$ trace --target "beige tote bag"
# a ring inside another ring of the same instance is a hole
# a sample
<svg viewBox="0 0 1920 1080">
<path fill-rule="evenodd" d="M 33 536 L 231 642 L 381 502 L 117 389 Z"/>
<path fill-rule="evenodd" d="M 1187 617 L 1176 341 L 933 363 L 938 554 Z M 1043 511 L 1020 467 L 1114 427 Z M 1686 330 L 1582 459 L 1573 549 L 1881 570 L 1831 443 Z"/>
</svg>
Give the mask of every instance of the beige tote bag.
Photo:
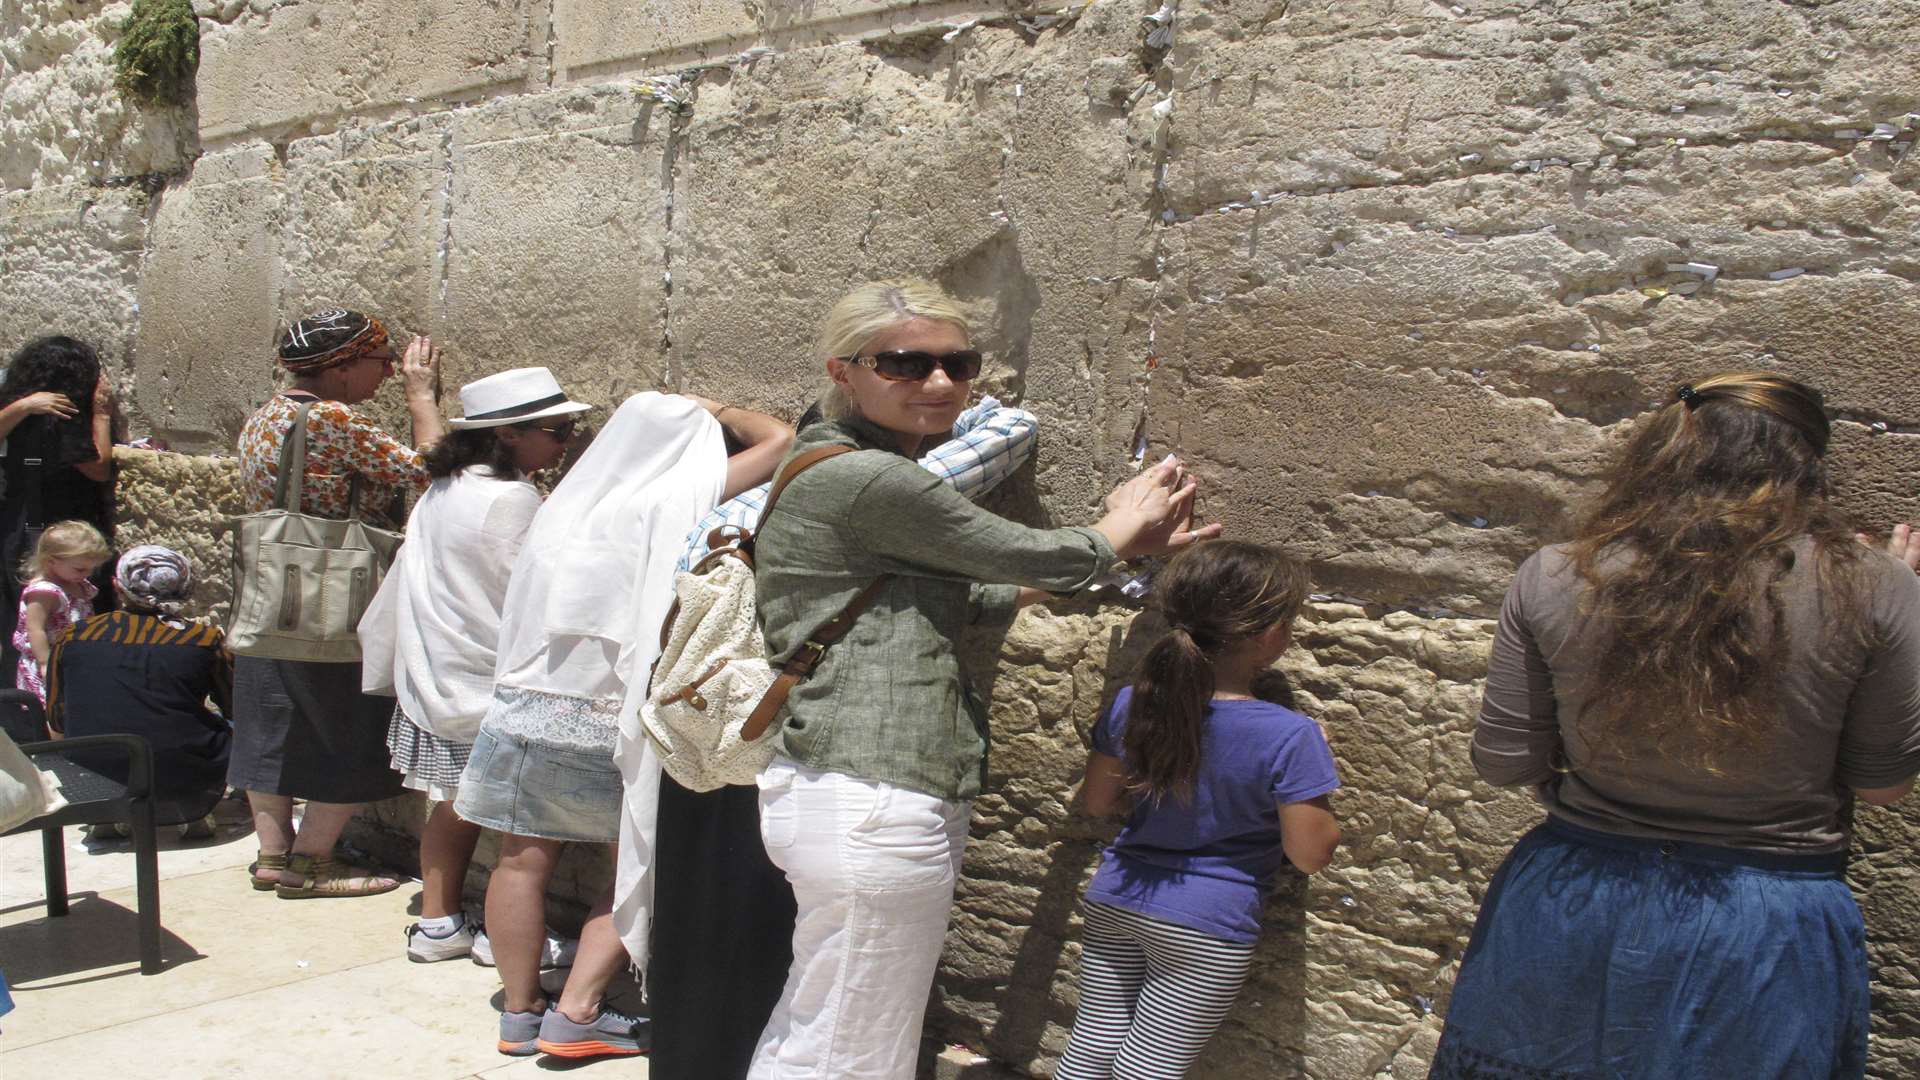
<svg viewBox="0 0 1920 1080">
<path fill-rule="evenodd" d="M 63 808 L 67 803 L 52 776 L 37 768 L 6 732 L 0 730 L 0 835 L 28 821 Z"/>
<path fill-rule="evenodd" d="M 370 526 L 359 518 L 362 478 L 352 477 L 347 519 L 333 519 L 300 513 L 306 460 L 307 422 L 312 403 L 302 403 L 281 449 L 272 508 L 234 519 L 234 598 L 226 639 L 238 655 L 288 660 L 347 663 L 362 659 L 355 627 L 378 590 L 403 537 L 399 533 Z"/>
</svg>

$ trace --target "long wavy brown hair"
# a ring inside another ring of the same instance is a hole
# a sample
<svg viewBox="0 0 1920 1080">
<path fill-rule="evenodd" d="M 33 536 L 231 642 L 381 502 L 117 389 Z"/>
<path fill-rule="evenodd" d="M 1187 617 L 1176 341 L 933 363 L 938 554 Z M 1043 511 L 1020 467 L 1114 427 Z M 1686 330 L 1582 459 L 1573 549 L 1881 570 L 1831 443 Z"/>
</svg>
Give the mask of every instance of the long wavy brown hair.
<svg viewBox="0 0 1920 1080">
<path fill-rule="evenodd" d="M 1304 567 L 1276 548 L 1246 542 L 1215 540 L 1199 544 L 1172 558 L 1154 580 L 1155 604 L 1169 622 L 1169 630 L 1149 651 L 1138 672 L 1122 741 L 1131 789 L 1157 799 L 1169 793 L 1190 800 L 1201 762 L 1206 713 L 1215 691 L 1213 659 L 1222 650 L 1296 619 L 1310 588 Z"/>
<path fill-rule="evenodd" d="M 1724 775 L 1743 753 L 1766 744 L 1780 723 L 1775 686 L 1790 643 L 1777 584 L 1795 566 L 1795 546 L 1808 536 L 1835 635 L 1857 635 L 1861 624 L 1861 546 L 1829 500 L 1825 462 L 1831 428 L 1818 390 L 1779 375 L 1741 372 L 1716 375 L 1680 390 L 1677 400 L 1640 421 L 1609 470 L 1605 490 L 1586 514 L 1570 549 L 1573 566 L 1592 589 L 1587 608 L 1609 635 L 1592 676 L 1592 694 L 1576 732 L 1596 761 L 1619 764 L 1646 750 L 1715 775 Z"/>
</svg>

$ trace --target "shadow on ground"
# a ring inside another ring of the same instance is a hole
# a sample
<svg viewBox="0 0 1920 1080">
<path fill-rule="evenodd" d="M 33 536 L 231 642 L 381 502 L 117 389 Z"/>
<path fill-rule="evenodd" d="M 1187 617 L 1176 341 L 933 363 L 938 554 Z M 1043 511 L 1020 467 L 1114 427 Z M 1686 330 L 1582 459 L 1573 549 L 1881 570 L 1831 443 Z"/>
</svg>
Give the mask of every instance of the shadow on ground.
<svg viewBox="0 0 1920 1080">
<path fill-rule="evenodd" d="M 68 915 L 60 917 L 43 917 L 0 927 L 0 956 L 5 957 L 6 978 L 13 992 L 24 993 L 139 974 L 138 912 L 90 891 L 71 894 Z M 162 955 L 166 970 L 205 958 L 194 946 L 167 930 L 162 922 Z M 34 901 L 0 909 L 0 917 L 44 905 L 44 901 Z"/>
</svg>

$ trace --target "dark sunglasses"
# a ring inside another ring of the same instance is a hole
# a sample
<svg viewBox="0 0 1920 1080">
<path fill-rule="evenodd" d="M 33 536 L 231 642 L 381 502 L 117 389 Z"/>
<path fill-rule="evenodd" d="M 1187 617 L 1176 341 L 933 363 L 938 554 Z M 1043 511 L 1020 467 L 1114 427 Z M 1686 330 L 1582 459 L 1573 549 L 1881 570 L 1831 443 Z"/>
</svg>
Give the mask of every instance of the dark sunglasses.
<svg viewBox="0 0 1920 1080">
<path fill-rule="evenodd" d="M 915 381 L 928 378 L 937 365 L 955 382 L 969 381 L 978 376 L 983 364 L 983 355 L 978 350 L 963 350 L 941 353 L 913 350 L 903 350 L 840 358 L 847 362 L 869 367 L 880 377 L 892 381 Z"/>
<path fill-rule="evenodd" d="M 572 420 L 566 420 L 557 424 L 549 426 L 530 424 L 516 425 L 527 429 L 544 432 L 556 440 L 562 442 L 568 441 L 575 433 L 577 421 Z"/>
</svg>

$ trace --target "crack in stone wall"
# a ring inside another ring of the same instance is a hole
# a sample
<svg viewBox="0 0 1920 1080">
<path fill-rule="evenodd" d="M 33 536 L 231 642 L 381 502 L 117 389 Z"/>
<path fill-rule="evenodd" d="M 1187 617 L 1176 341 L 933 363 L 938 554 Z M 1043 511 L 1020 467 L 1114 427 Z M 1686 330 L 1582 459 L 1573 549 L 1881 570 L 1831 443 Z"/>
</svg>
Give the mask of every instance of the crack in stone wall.
<svg viewBox="0 0 1920 1080">
<path fill-rule="evenodd" d="M 1488 874 L 1537 812 L 1525 798 L 1481 787 L 1465 760 L 1492 613 L 1518 560 L 1558 537 L 1627 421 L 1701 372 L 1759 365 L 1814 381 L 1838 416 L 1832 458 L 1837 498 L 1865 524 L 1920 519 L 1920 166 L 1910 154 L 1920 102 L 1920 1 L 1506 0 L 960 2 L 667 0 L 625 19 L 605 0 L 204 0 L 200 100 L 184 111 L 130 111 L 113 96 L 106 54 L 125 5 L 26 0 L 0 23 L 0 323 L 17 335 L 74 328 L 105 345 L 136 424 L 191 450 L 221 452 L 266 392 L 273 329 L 306 306 L 350 302 L 444 343 L 450 385 L 511 365 L 551 365 L 575 395 L 609 406 L 636 389 L 667 386 L 796 415 L 822 383 L 808 341 L 820 312 L 852 282 L 930 272 L 970 303 L 992 362 L 979 387 L 1035 411 L 1044 425 L 1038 461 L 993 497 L 994 508 L 1038 525 L 1082 522 L 1140 459 L 1176 450 L 1207 482 L 1203 511 L 1241 536 L 1284 544 L 1311 560 L 1320 603 L 1283 666 L 1306 710 L 1327 725 L 1349 785 L 1337 801 L 1350 841 L 1328 873 L 1281 889 L 1254 982 L 1202 1071 L 1219 1076 L 1406 1077 L 1424 1072 L 1459 951 Z M 1090 723 L 1154 628 L 1125 608 L 1059 603 L 979 647 L 976 669 L 994 701 L 995 780 L 982 800 L 931 1020 L 939 1033 L 1044 1075 L 1071 1019 L 1077 894 L 1106 834 L 1064 811 Z M 1877 969 L 1873 1076 L 1906 1077 L 1920 1047 L 1919 809 L 1863 810 L 1852 878 L 1868 917 Z M 204 570 L 224 566 L 231 461 L 128 453 L 122 486 L 125 536 L 182 545 Z M 417 827 L 419 806 L 400 802 L 374 815 L 384 829 Z M 388 425 L 406 422 L 397 386 L 370 407 Z M 600 881 L 584 862 L 565 875 L 577 896 Z M 372 831 L 388 856 L 410 858 L 401 833 Z"/>
</svg>

